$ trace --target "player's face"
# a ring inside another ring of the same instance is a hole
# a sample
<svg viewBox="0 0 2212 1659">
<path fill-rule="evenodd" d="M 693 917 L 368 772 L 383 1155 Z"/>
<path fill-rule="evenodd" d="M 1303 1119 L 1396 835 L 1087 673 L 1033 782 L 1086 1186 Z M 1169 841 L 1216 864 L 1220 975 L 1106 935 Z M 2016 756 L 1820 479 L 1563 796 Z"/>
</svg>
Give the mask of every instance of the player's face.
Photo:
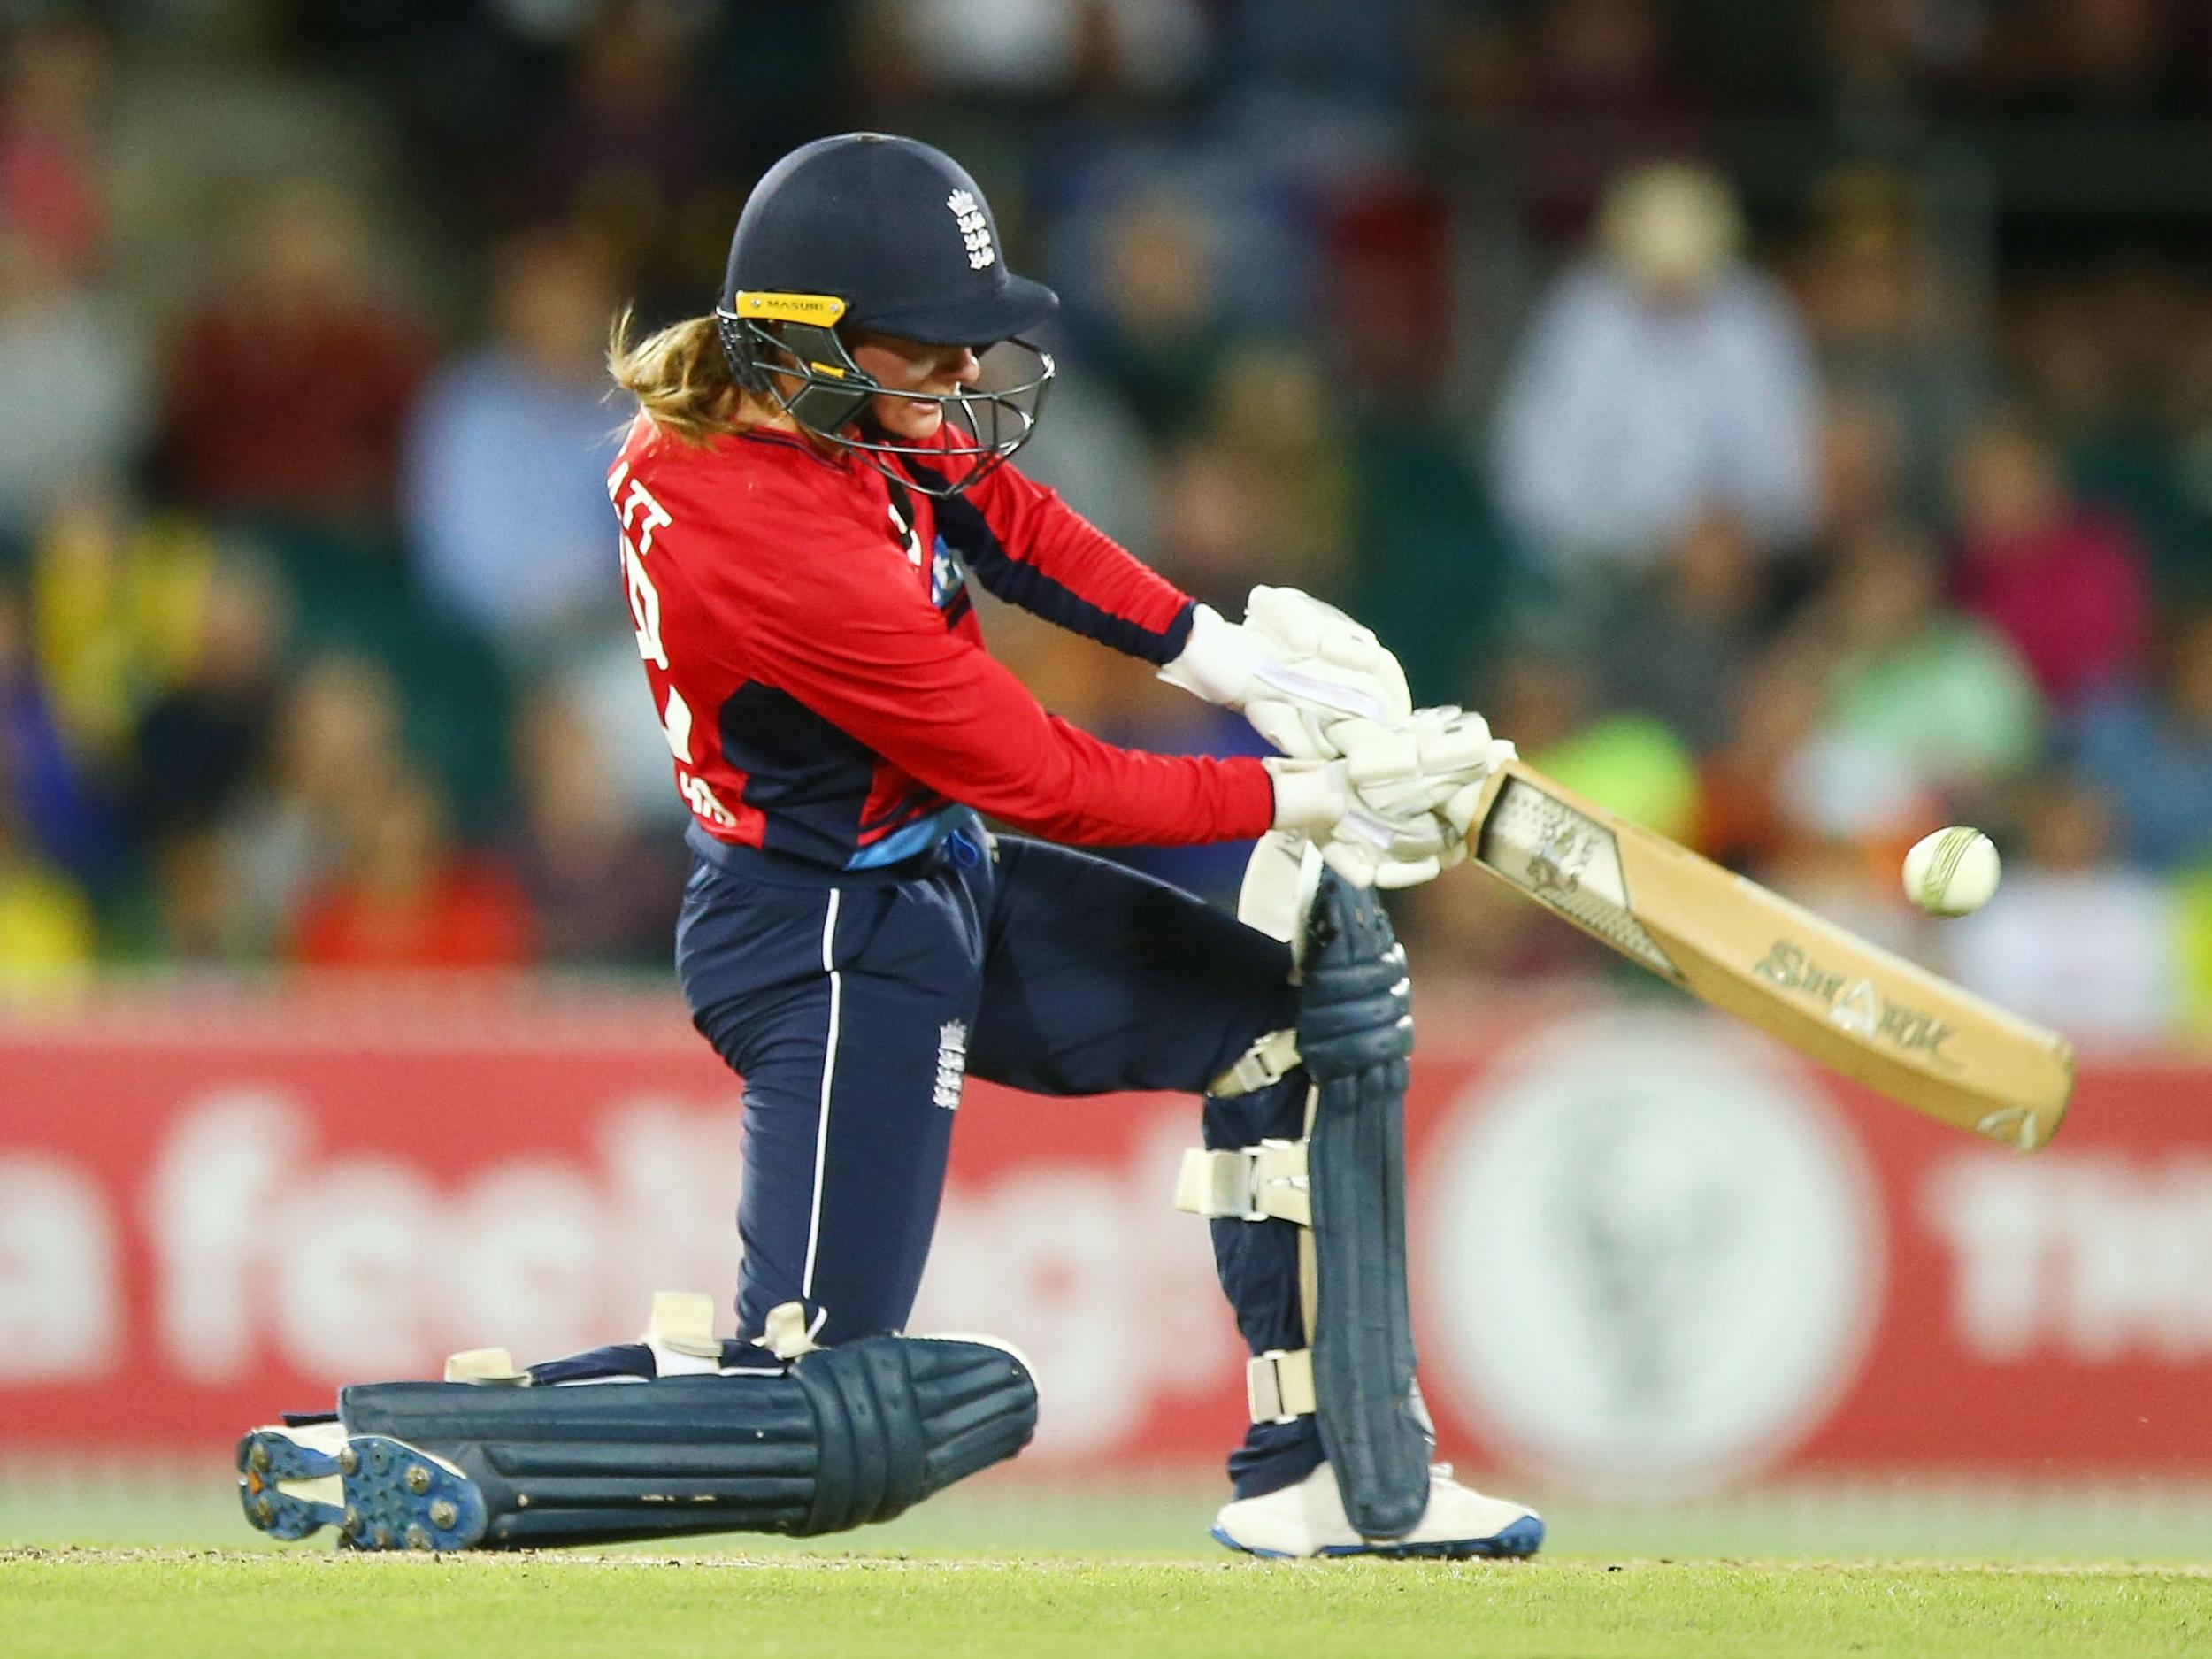
<svg viewBox="0 0 2212 1659">
<path fill-rule="evenodd" d="M 936 434 L 944 419 L 941 405 L 895 396 L 896 390 L 945 394 L 974 384 L 981 373 L 977 352 L 971 347 L 928 345 L 879 334 L 860 333 L 848 342 L 855 364 L 888 390 L 872 399 L 872 410 L 879 424 L 895 439 L 924 442 Z"/>
</svg>

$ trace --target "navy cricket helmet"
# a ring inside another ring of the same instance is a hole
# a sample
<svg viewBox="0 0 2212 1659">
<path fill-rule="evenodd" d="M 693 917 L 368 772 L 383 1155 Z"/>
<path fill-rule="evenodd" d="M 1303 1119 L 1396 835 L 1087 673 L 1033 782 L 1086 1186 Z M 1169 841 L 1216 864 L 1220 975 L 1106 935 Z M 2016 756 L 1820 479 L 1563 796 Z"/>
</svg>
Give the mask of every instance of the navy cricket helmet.
<svg viewBox="0 0 2212 1659">
<path fill-rule="evenodd" d="M 995 219 L 975 181 L 949 155 L 912 139 L 862 132 L 818 140 L 784 156 L 756 184 L 739 219 L 716 311 L 723 349 L 740 385 L 771 400 L 817 438 L 861 454 L 897 481 L 937 495 L 954 495 L 994 471 L 1031 437 L 1055 368 L 1051 357 L 1021 337 L 1055 313 L 1059 301 L 1050 288 L 1005 269 Z M 935 346 L 1017 347 L 1032 359 L 999 388 L 960 388 L 945 394 L 902 391 L 899 396 L 939 405 L 965 440 L 945 448 L 894 441 L 869 415 L 869 399 L 882 388 L 854 362 L 841 329 L 864 329 Z M 901 457 L 915 457 L 915 467 L 893 469 Z"/>
</svg>

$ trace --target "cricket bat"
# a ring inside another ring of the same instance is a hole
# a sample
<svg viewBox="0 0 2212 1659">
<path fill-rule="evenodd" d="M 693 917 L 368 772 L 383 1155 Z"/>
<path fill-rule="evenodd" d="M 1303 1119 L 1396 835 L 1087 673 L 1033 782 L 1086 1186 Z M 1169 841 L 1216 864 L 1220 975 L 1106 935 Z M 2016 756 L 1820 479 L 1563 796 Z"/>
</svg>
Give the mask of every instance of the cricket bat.
<svg viewBox="0 0 2212 1659">
<path fill-rule="evenodd" d="M 1468 836 L 1472 863 L 1666 979 L 1895 1102 L 2024 1151 L 2041 1147 L 2059 1127 L 2073 1084 L 2073 1050 L 2067 1040 L 1918 967 L 1644 827 L 1578 795 L 1515 759 L 1490 777 Z"/>
</svg>

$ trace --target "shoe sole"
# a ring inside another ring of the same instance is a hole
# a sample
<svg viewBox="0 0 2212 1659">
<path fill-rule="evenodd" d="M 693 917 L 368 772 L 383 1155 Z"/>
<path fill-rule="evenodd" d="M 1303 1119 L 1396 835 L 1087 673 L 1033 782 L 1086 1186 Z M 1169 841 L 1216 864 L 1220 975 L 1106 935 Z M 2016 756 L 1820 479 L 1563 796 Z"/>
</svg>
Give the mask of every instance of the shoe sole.
<svg viewBox="0 0 2212 1659">
<path fill-rule="evenodd" d="M 1525 1517 L 1499 1532 L 1487 1538 L 1405 1544 L 1365 1542 L 1323 1547 L 1317 1555 L 1326 1558 L 1368 1557 L 1397 1560 L 1439 1559 L 1521 1559 L 1537 1553 L 1546 1535 L 1542 1521 L 1534 1516 Z M 1210 1529 L 1210 1535 L 1225 1547 L 1259 1558 L 1277 1560 L 1307 1559 L 1285 1551 L 1271 1550 L 1242 1544 L 1217 1525 Z"/>
<path fill-rule="evenodd" d="M 396 1440 L 378 1435 L 352 1436 L 335 1453 L 313 1446 L 277 1427 L 250 1432 L 238 1444 L 236 1457 L 242 1507 L 249 1524 L 279 1540 L 297 1540 L 329 1525 L 339 1532 L 341 1547 L 369 1550 L 450 1551 L 468 1548 L 480 1540 L 488 1525 L 487 1505 L 475 1484 L 451 1465 Z"/>
</svg>

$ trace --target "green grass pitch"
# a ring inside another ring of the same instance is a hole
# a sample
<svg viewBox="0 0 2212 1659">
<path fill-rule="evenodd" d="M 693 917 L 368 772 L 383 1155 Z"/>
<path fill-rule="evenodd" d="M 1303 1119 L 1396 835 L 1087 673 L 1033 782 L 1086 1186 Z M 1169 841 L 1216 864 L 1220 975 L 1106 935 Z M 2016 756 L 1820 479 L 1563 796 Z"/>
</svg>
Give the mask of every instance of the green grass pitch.
<svg viewBox="0 0 2212 1659">
<path fill-rule="evenodd" d="M 557 1659 L 738 1642 L 749 1655 L 1007 1655 L 1033 1659 L 1279 1655 L 1680 1657 L 2120 1655 L 2212 1655 L 2212 1492 L 2202 1486 L 1810 1486 L 1632 1507 L 1537 1491 L 1554 1528 L 1544 1555 L 1531 1563 L 1257 1563 L 1214 1550 L 1202 1531 L 1220 1495 L 1210 1481 L 1156 1485 L 972 1483 L 879 1528 L 811 1541 L 726 1537 L 623 1554 L 342 1557 L 319 1543 L 271 1548 L 240 1519 L 227 1456 L 169 1469 L 0 1465 L 0 1654 L 10 1659 L 380 1658 L 411 1654 L 492 1654 L 505 1659 Z"/>
<path fill-rule="evenodd" d="M 0 1628 L 15 1659 L 212 1655 L 313 1656 L 492 1653 L 541 1659 L 738 1643 L 752 1655 L 1141 1655 L 1146 1659 L 1257 1652 L 1302 1655 L 2070 1655 L 2070 1659 L 2200 1654 L 2212 1647 L 2212 1576 L 2193 1568 L 2090 1566 L 2000 1569 L 1936 1565 L 1760 1563 L 1289 1563 L 835 1555 L 383 1556 L 159 1550 L 19 1549 L 0 1554 Z"/>
</svg>

